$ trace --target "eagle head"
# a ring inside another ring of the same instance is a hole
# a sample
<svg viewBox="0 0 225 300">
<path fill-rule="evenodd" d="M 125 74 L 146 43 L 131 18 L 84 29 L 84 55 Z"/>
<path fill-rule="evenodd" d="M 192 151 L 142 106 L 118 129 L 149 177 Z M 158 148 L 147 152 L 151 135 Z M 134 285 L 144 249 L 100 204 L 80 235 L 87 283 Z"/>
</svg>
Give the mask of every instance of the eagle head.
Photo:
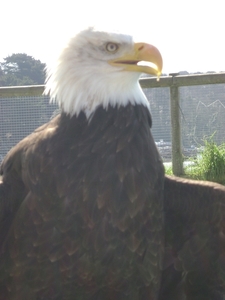
<svg viewBox="0 0 225 300">
<path fill-rule="evenodd" d="M 88 119 L 93 114 L 97 107 L 101 105 L 106 109 L 110 105 L 114 107 L 130 103 L 135 104 L 142 104 L 148 107 L 149 104 L 140 87 L 138 79 L 142 73 L 150 74 L 159 77 L 162 70 L 162 58 L 158 49 L 150 44 L 142 43 L 135 43 L 132 36 L 115 32 L 109 32 L 99 31 L 93 28 L 89 28 L 80 32 L 71 39 L 61 53 L 54 68 L 48 72 L 45 93 L 50 93 L 51 102 L 57 102 L 64 112 L 72 116 L 84 111 Z"/>
</svg>

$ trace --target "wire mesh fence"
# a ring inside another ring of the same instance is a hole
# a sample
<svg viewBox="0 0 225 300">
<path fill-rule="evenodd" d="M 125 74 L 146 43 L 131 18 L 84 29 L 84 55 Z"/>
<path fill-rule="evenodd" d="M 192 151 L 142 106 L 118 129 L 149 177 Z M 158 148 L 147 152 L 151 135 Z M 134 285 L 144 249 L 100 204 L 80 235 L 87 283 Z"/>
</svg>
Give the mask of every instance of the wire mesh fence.
<svg viewBox="0 0 225 300">
<path fill-rule="evenodd" d="M 4 98 L 0 98 L 0 162 L 8 151 L 23 138 L 33 132 L 36 128 L 49 121 L 57 110 L 58 106 L 54 104 L 49 104 L 49 97 L 39 96 L 41 97 L 22 97 Z"/>
<path fill-rule="evenodd" d="M 212 85 L 205 85 L 185 87 L 181 87 L 180 90 L 181 123 L 182 133 L 182 143 L 183 147 L 201 147 L 204 143 L 203 139 L 207 139 L 213 136 L 213 140 L 219 145 L 225 142 L 225 84 L 216 84 Z"/>
<path fill-rule="evenodd" d="M 207 85 L 185 86 L 179 88 L 181 128 L 182 152 L 185 158 L 195 157 L 204 144 L 204 141 L 212 137 L 218 146 L 219 145 L 225 142 L 225 84 L 211 84 Z M 170 96 L 170 92 L 169 88 L 153 88 L 149 89 L 143 89 L 150 102 L 153 121 L 152 133 L 161 155 L 164 161 L 171 161 L 171 131 Z"/>
<path fill-rule="evenodd" d="M 164 161 L 171 161 L 171 126 L 170 103 L 170 90 L 167 86 L 163 88 L 150 88 L 152 89 L 147 88 L 143 89 L 144 92 L 150 103 L 151 112 L 152 116 L 152 132 L 155 142 Z"/>
<path fill-rule="evenodd" d="M 208 84 L 206 85 L 185 86 L 179 87 L 181 126 L 182 144 L 182 151 L 184 156 L 188 157 L 196 155 L 199 148 L 204 144 L 203 140 L 213 135 L 215 142 L 220 144 L 225 142 L 225 84 Z M 59 112 L 57 104 L 49 104 L 49 98 L 46 96 L 31 96 L 27 97 L 14 97 L 10 98 L 4 97 L 0 98 L 0 161 L 13 146 L 39 126 L 47 122 Z M 170 99 L 170 87 L 145 88 L 143 89 L 150 103 L 153 122 L 152 129 L 153 136 L 164 161 L 171 161 L 171 128 Z"/>
</svg>

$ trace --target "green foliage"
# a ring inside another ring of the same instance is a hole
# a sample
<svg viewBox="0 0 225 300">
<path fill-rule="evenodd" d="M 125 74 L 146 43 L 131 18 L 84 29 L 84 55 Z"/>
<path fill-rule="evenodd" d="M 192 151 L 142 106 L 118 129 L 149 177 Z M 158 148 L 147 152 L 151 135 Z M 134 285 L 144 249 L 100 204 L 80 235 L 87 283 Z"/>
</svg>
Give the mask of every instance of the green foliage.
<svg viewBox="0 0 225 300">
<path fill-rule="evenodd" d="M 225 144 L 221 144 L 220 146 L 217 146 L 212 137 L 209 139 L 204 141 L 205 146 L 204 147 L 199 156 L 195 161 L 194 159 L 194 163 L 192 166 L 185 169 L 185 173 L 191 177 L 195 179 L 198 179 L 212 181 L 217 182 L 223 184 L 225 184 Z"/>
<path fill-rule="evenodd" d="M 165 166 L 164 164 L 165 170 L 165 174 L 169 175 L 173 175 L 172 166 Z"/>
<path fill-rule="evenodd" d="M 33 57 L 28 55 L 24 53 L 18 53 L 4 58 L 4 62 L 0 63 L 0 86 L 15 86 L 28 85 L 43 84 L 45 80 L 45 69 L 46 65 L 39 60 L 34 59 Z"/>
</svg>

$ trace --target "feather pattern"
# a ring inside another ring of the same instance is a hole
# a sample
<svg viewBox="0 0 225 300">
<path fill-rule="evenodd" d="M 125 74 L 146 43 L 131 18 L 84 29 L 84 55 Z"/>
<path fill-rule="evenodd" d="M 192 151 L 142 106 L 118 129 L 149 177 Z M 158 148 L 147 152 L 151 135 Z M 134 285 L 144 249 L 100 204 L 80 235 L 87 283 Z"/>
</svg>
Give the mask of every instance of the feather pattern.
<svg viewBox="0 0 225 300">
<path fill-rule="evenodd" d="M 6 192 L 7 200 L 15 199 L 12 209 L 13 221 L 8 226 L 8 236 L 5 240 L 1 258 L 2 273 L 0 282 L 6 283 L 10 299 L 18 299 L 22 296 L 26 299 L 59 299 L 68 300 L 76 298 L 83 299 L 106 299 L 110 291 L 119 297 L 132 298 L 132 291 L 138 299 L 146 299 L 141 296 L 151 285 L 151 295 L 155 300 L 160 284 L 160 270 L 163 248 L 163 166 L 151 135 L 149 122 L 150 118 L 149 110 L 142 105 L 119 107 L 98 108 L 91 120 L 87 119 L 84 113 L 70 117 L 63 113 L 19 143 L 6 157 L 2 165 L 3 181 L 1 187 L 6 188 L 12 179 L 17 182 L 22 193 L 18 194 L 17 190 L 12 189 Z M 140 134 L 146 138 L 142 140 L 138 138 Z M 103 128 L 101 123 L 110 124 Z M 4 194 L 0 199 L 4 199 Z"/>
<path fill-rule="evenodd" d="M 189 180 L 173 177 L 165 177 L 164 196 L 165 220 L 166 228 L 166 242 L 165 269 L 163 273 L 161 292 L 159 299 L 161 300 L 165 299 L 210 300 L 223 300 L 225 293 L 225 245 L 224 241 L 225 200 L 225 187 L 215 183 Z"/>
</svg>

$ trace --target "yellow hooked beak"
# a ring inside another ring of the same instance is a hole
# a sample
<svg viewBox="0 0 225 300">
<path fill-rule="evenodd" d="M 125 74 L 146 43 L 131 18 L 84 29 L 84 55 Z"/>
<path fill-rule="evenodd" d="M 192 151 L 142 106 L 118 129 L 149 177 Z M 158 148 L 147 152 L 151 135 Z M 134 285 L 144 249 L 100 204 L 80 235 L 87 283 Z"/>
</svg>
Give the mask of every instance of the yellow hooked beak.
<svg viewBox="0 0 225 300">
<path fill-rule="evenodd" d="M 114 66 L 123 67 L 123 70 L 150 74 L 152 75 L 156 75 L 157 77 L 161 76 L 163 63 L 161 54 L 157 48 L 149 44 L 143 43 L 135 43 L 134 46 L 133 51 L 121 57 L 109 61 L 110 64 Z"/>
</svg>

